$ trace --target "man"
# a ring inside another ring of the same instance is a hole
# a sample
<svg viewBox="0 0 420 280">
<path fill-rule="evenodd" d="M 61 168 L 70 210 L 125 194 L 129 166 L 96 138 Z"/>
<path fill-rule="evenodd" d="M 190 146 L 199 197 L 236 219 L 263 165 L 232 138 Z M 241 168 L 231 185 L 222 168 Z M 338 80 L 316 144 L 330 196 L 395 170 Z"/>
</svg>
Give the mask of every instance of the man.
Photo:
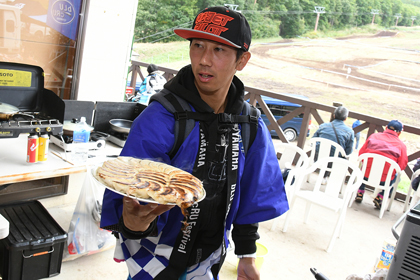
<svg viewBox="0 0 420 280">
<path fill-rule="evenodd" d="M 405 144 L 398 138 L 403 129 L 403 124 L 397 120 L 393 120 L 388 123 L 386 130 L 382 133 L 377 133 L 370 135 L 362 147 L 360 148 L 359 155 L 366 153 L 373 153 L 385 156 L 396 162 L 403 171 L 406 167 L 408 162 L 407 151 Z M 379 209 L 381 208 L 384 193 L 383 189 L 373 201 L 375 207 Z M 365 186 L 363 183 L 359 189 L 355 201 L 361 204 L 365 190 Z M 385 166 L 381 179 L 381 183 L 385 182 L 389 167 Z M 370 172 L 371 163 L 368 162 L 367 165 L 365 177 L 367 177 Z M 396 181 L 396 176 L 394 173 L 390 183 L 391 185 Z"/>
<path fill-rule="evenodd" d="M 190 56 L 191 64 L 181 69 L 176 76 L 167 83 L 161 93 L 167 91 L 174 97 L 188 101 L 194 112 L 212 117 L 209 121 L 195 121 L 195 125 L 174 156 L 169 156 L 175 141 L 175 117 L 159 102 L 153 100 L 134 122 L 121 155 L 158 160 L 186 170 L 202 180 L 207 197 L 199 203 L 195 203 L 189 211 L 195 214 L 188 217 L 189 227 L 181 229 L 184 218 L 178 207 L 150 203 L 145 205 L 127 197 L 122 197 L 107 190 L 104 197 L 101 226 L 118 232 L 119 240 L 115 251 L 122 250 L 132 280 L 165 279 L 218 279 L 218 274 L 223 263 L 231 234 L 235 247 L 235 252 L 240 258 L 237 271 L 239 279 L 261 279 L 255 264 L 259 222 L 274 218 L 289 210 L 281 173 L 270 134 L 260 117 L 257 122 L 257 132 L 253 143 L 245 153 L 239 125 L 221 126 L 218 119 L 232 115 L 239 115 L 244 105 L 244 85 L 234 74 L 245 67 L 250 58 L 251 31 L 247 21 L 242 14 L 224 7 L 212 7 L 201 11 L 194 20 L 193 29 L 175 29 L 176 34 L 190 41 Z"/>
<path fill-rule="evenodd" d="M 333 141 L 337 143 L 342 146 L 346 153 L 346 155 L 350 155 L 353 150 L 354 137 L 354 133 L 352 129 L 346 126 L 344 122 L 348 116 L 348 109 L 342 106 L 338 106 L 335 110 L 332 117 L 333 120 L 329 123 L 324 123 L 320 125 L 318 130 L 314 133 L 313 137 L 319 137 L 328 139 Z M 343 157 L 345 155 L 340 155 Z"/>
</svg>

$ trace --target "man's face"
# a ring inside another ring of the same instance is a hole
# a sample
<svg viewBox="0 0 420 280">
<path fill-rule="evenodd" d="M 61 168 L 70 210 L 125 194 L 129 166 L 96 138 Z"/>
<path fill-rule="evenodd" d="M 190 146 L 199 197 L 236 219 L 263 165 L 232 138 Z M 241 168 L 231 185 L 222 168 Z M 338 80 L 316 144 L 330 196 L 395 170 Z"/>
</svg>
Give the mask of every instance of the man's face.
<svg viewBox="0 0 420 280">
<path fill-rule="evenodd" d="M 250 57 L 250 53 L 246 51 L 238 61 L 236 59 L 237 50 L 229 46 L 216 42 L 202 39 L 193 39 L 190 48 L 190 58 L 193 72 L 195 79 L 195 83 L 200 94 L 209 95 L 226 95 L 229 88 L 235 72 L 244 68 Z"/>
</svg>

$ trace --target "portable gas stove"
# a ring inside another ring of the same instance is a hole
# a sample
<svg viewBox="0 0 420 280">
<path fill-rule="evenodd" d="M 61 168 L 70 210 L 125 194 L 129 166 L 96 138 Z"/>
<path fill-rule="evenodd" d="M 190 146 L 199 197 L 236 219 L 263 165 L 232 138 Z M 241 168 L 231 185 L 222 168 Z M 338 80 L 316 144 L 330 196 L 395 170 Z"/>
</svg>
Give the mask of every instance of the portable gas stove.
<svg viewBox="0 0 420 280">
<path fill-rule="evenodd" d="M 119 133 L 111 130 L 107 139 L 106 140 L 115 144 L 116 145 L 120 147 L 124 147 L 125 144 L 128 136 L 128 134 L 124 133 Z"/>
<path fill-rule="evenodd" d="M 132 102 L 113 102 L 97 101 L 95 108 L 95 114 L 93 123 L 94 131 L 98 132 L 102 132 L 109 136 L 105 140 L 119 147 L 124 147 L 128 136 L 129 131 L 128 127 L 124 127 L 123 123 L 132 122 L 147 106 L 138 103 Z M 112 128 L 118 125 L 114 122 L 114 125 L 110 125 L 112 121 L 117 121 L 122 121 L 120 129 L 116 130 Z"/>
<path fill-rule="evenodd" d="M 63 133 L 63 126 L 59 120 L 51 118 L 52 119 L 46 119 L 37 115 L 36 113 L 28 113 L 35 116 L 31 119 L 20 118 L 16 118 L 12 120 L 4 121 L 0 121 L 0 138 L 14 138 L 18 137 L 22 133 L 37 133 L 39 134 L 46 133 L 54 135 L 59 135 Z"/>
<path fill-rule="evenodd" d="M 2 112 L 4 116 L 0 120 L 0 138 L 17 138 L 22 133 L 40 134 L 47 133 L 50 135 L 62 135 L 65 106 L 64 101 L 52 91 L 44 88 L 44 72 L 39 66 L 4 62 L 0 62 L 0 99 L 0 103 L 9 105 L 9 107 L 16 108 L 16 111 L 8 112 Z"/>
</svg>

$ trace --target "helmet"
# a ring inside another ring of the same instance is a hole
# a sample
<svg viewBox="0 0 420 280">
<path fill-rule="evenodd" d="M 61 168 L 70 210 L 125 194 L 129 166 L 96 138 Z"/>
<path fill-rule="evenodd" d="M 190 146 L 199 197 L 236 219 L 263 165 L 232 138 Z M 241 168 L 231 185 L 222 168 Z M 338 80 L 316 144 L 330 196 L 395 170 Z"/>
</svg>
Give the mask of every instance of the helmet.
<svg viewBox="0 0 420 280">
<path fill-rule="evenodd" d="M 154 64 L 149 64 L 149 66 L 147 67 L 147 71 L 150 75 L 153 71 L 154 72 L 158 70 L 158 67 Z"/>
</svg>

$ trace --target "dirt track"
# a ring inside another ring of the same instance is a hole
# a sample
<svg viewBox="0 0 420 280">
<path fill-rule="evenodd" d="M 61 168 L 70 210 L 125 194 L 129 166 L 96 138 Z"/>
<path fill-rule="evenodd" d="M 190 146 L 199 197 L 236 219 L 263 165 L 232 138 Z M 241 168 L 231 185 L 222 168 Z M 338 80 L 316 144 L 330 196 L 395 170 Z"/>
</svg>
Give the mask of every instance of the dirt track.
<svg viewBox="0 0 420 280">
<path fill-rule="evenodd" d="M 400 33 L 384 31 L 370 36 L 358 36 L 312 40 L 307 39 L 293 40 L 283 40 L 269 44 L 253 45 L 251 49 L 252 57 L 246 68 L 239 75 L 246 85 L 282 93 L 291 93 L 304 95 L 317 102 L 330 105 L 334 102 L 341 102 L 352 111 L 387 119 L 397 119 L 414 126 L 419 126 L 420 112 L 419 108 L 420 79 L 420 32 Z M 410 150 L 420 150 L 419 140 L 415 139 L 408 139 L 418 143 L 406 143 Z"/>
<path fill-rule="evenodd" d="M 250 76 L 244 80 L 251 83 L 257 87 L 280 92 L 286 92 L 306 95 L 311 99 L 321 97 L 320 103 L 332 104 L 332 100 L 328 100 L 328 95 L 324 93 L 327 82 L 360 89 L 351 91 L 354 97 L 368 97 L 369 91 L 394 96 L 398 99 L 402 98 L 417 103 L 417 96 L 420 92 L 420 52 L 402 48 L 393 48 L 394 44 L 404 44 L 404 37 L 392 32 L 381 32 L 372 36 L 359 36 L 325 40 L 299 41 L 284 40 L 270 45 L 258 45 L 251 48 L 252 58 L 249 64 L 257 74 L 270 71 L 289 76 L 291 80 L 278 77 L 262 79 Z M 411 120 L 419 120 L 420 112 L 402 107 L 401 113 L 407 123 L 417 125 Z M 372 107 L 382 106 L 384 100 L 371 97 L 369 101 Z M 337 87 L 333 90 L 335 94 L 335 100 L 340 91 L 349 91 L 349 89 Z M 321 70 L 327 70 L 342 74 L 324 74 L 320 78 Z M 362 108 L 350 108 L 352 110 L 364 113 L 370 113 Z M 302 79 L 309 77 L 320 81 L 313 82 Z M 350 65 L 351 70 L 350 77 L 346 79 L 346 75 Z M 420 43 L 420 35 L 417 43 Z"/>
</svg>

